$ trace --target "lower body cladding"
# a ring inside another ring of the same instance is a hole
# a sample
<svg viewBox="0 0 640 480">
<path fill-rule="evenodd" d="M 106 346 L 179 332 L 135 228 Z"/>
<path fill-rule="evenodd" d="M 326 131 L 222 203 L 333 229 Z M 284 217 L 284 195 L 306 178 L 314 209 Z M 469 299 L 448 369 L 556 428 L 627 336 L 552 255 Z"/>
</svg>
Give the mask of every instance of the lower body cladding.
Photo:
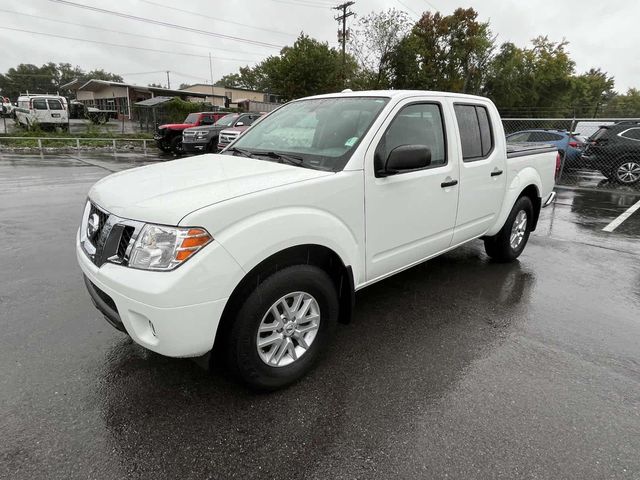
<svg viewBox="0 0 640 480">
<path fill-rule="evenodd" d="M 99 268 L 91 262 L 76 239 L 76 250 L 78 261 L 84 275 L 87 288 L 94 304 L 105 316 L 108 322 L 118 329 L 126 332 L 139 345 L 163 355 L 174 357 L 196 357 L 207 353 L 212 349 L 218 325 L 230 293 L 225 287 L 242 277 L 243 273 L 240 267 L 220 245 L 212 244 L 198 254 L 204 257 L 192 259 L 171 272 L 158 272 L 139 270 L 123 266 L 107 263 Z M 215 273 L 210 272 L 215 267 Z"/>
</svg>

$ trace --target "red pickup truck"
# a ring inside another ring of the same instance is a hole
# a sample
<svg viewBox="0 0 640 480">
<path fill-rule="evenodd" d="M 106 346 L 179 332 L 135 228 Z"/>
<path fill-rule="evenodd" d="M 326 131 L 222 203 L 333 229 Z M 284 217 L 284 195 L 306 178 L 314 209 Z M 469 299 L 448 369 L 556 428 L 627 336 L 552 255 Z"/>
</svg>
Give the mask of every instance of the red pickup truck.
<svg viewBox="0 0 640 480">
<path fill-rule="evenodd" d="M 174 124 L 168 124 L 160 125 L 157 130 L 154 139 L 159 149 L 164 152 L 172 152 L 178 154 L 183 154 L 182 141 L 182 133 L 185 129 L 198 126 L 210 125 L 214 124 L 217 120 L 228 114 L 230 112 L 200 112 L 189 114 L 182 123 Z"/>
</svg>

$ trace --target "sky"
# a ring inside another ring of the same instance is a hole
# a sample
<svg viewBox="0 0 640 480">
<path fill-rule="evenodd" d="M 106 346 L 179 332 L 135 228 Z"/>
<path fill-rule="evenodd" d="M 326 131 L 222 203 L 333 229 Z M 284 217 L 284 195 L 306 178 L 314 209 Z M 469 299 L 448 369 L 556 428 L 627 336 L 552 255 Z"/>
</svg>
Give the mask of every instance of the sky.
<svg viewBox="0 0 640 480">
<path fill-rule="evenodd" d="M 336 13 L 330 6 L 339 3 L 326 0 L 193 0 L 187 2 L 172 0 L 68 0 L 72 3 L 99 8 L 193 29 L 188 31 L 76 7 L 52 0 L 0 0 L 0 73 L 21 63 L 67 62 L 87 70 L 102 69 L 122 75 L 127 82 L 143 85 L 153 83 L 167 84 L 167 69 L 172 89 L 183 83 L 209 83 L 213 71 L 214 82 L 223 75 L 236 72 L 240 66 L 256 64 L 268 55 L 277 54 L 281 47 L 293 43 L 301 31 L 338 48 Z M 640 58 L 637 47 L 640 43 L 640 31 L 637 21 L 640 16 L 640 2 L 625 0 L 585 0 L 579 1 L 553 0 L 480 0 L 466 3 L 460 0 L 357 0 L 351 9 L 359 16 L 393 7 L 407 12 L 414 21 L 422 11 L 438 11 L 449 15 L 455 8 L 471 6 L 477 10 L 481 21 L 489 21 L 499 43 L 510 41 L 523 48 L 535 37 L 543 34 L 555 41 L 569 40 L 568 49 L 579 73 L 598 67 L 615 77 L 616 90 L 623 93 L 630 87 L 640 87 Z M 39 35 L 33 32 L 45 33 L 59 37 Z M 76 39 L 83 39 L 101 43 L 89 43 Z M 209 53 L 212 57 L 212 70 L 209 63 Z"/>
</svg>

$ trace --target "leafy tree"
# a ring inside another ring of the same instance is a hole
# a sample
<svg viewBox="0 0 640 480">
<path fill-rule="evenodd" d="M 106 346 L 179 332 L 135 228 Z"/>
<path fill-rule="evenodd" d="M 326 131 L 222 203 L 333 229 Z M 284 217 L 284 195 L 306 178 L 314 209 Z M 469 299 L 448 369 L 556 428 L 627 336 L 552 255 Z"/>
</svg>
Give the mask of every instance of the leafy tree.
<svg viewBox="0 0 640 480">
<path fill-rule="evenodd" d="M 86 72 L 79 67 L 66 63 L 57 63 L 50 62 L 39 67 L 32 64 L 22 64 L 11 68 L 4 74 L 0 74 L 0 91 L 5 96 L 15 99 L 23 92 L 44 93 L 52 93 L 61 92 L 63 85 L 75 79 L 86 81 L 92 78 L 113 81 L 122 81 L 122 77 L 100 69 Z"/>
<path fill-rule="evenodd" d="M 439 13 L 426 12 L 415 25 L 410 33 L 399 43 L 392 61 L 395 88 L 403 88 L 441 90 L 470 93 L 479 93 L 484 79 L 484 72 L 489 61 L 494 47 L 494 41 L 488 23 L 477 21 L 478 13 L 472 8 L 467 9 L 457 8 L 452 15 L 444 16 Z"/>
<path fill-rule="evenodd" d="M 596 116 L 603 105 L 615 96 L 613 89 L 615 83 L 613 77 L 610 77 L 599 69 L 592 69 L 583 74 L 573 77 L 573 82 L 571 95 L 574 114 L 578 116 Z"/>
<path fill-rule="evenodd" d="M 410 29 L 411 23 L 406 12 L 392 8 L 378 13 L 373 12 L 359 19 L 349 38 L 348 48 L 358 63 L 360 69 L 356 80 L 359 87 L 366 89 L 386 89 L 393 85 L 392 60 L 396 50 Z"/>
<path fill-rule="evenodd" d="M 629 88 L 625 94 L 621 95 L 616 95 L 609 99 L 609 100 L 603 109 L 603 114 L 608 117 L 616 117 L 618 116 L 623 117 L 640 118 L 640 89 L 634 88 Z"/>
<path fill-rule="evenodd" d="M 574 75 L 575 64 L 566 51 L 567 42 L 552 42 L 546 37 L 538 37 L 532 41 L 532 48 L 519 48 L 510 43 L 504 43 L 490 64 L 482 93 L 491 98 L 502 111 L 527 116 L 554 115 L 568 115 L 576 82 Z"/>
<path fill-rule="evenodd" d="M 338 91 L 342 88 L 342 66 L 341 53 L 324 42 L 320 42 L 305 35 L 301 34 L 293 45 L 284 47 L 278 55 L 270 56 L 254 67 L 245 66 L 240 68 L 238 73 L 224 76 L 215 84 L 233 87 L 238 87 L 261 91 L 266 91 L 279 94 L 284 100 L 288 100 L 305 96 Z M 354 59 L 349 55 L 347 59 L 347 78 L 352 79 L 357 69 L 357 65 Z"/>
</svg>

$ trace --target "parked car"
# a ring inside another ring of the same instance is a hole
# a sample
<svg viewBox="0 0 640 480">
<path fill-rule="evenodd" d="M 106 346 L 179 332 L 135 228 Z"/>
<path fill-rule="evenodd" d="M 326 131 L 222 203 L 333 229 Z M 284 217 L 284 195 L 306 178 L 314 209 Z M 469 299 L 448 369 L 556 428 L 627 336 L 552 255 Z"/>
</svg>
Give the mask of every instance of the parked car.
<svg viewBox="0 0 640 480">
<path fill-rule="evenodd" d="M 67 102 L 64 97 L 56 95 L 27 95 L 19 95 L 17 106 L 14 111 L 16 123 L 25 128 L 30 129 L 37 126 L 41 128 L 61 128 L 68 131 L 69 125 L 69 120 L 67 106 Z"/>
<path fill-rule="evenodd" d="M 261 113 L 250 125 L 242 125 L 229 128 L 222 130 L 219 134 L 218 146 L 218 151 L 222 150 L 228 146 L 246 131 L 251 125 L 255 125 L 265 113 Z"/>
<path fill-rule="evenodd" d="M 640 183 L 640 122 L 630 122 L 626 121 L 610 125 L 601 126 L 599 130 L 588 139 L 587 146 L 582 157 L 585 166 L 598 170 L 610 180 L 623 185 L 634 185 Z"/>
<path fill-rule="evenodd" d="M 172 152 L 176 154 L 183 154 L 182 137 L 182 132 L 188 128 L 203 125 L 213 125 L 216 121 L 225 116 L 228 112 L 201 112 L 199 113 L 192 113 L 188 115 L 182 123 L 176 124 L 164 124 L 159 126 L 154 137 L 154 138 L 159 149 L 164 152 Z"/>
<path fill-rule="evenodd" d="M 185 129 L 182 136 L 182 143 L 184 151 L 189 153 L 216 152 L 218 149 L 219 135 L 222 130 L 229 127 L 248 127 L 261 115 L 257 113 L 233 113 L 225 116 L 217 120 L 216 124 Z"/>
<path fill-rule="evenodd" d="M 205 155 L 123 171 L 101 180 L 90 189 L 76 241 L 76 253 L 91 299 L 109 322 L 144 347 L 172 357 L 196 357 L 213 350 L 250 387 L 275 390 L 300 378 L 326 349 L 337 320 L 348 321 L 353 309 L 356 291 L 472 240 L 482 238 L 488 255 L 500 262 L 514 261 L 522 252 L 538 220 L 541 207 L 553 202 L 554 175 L 559 158 L 555 147 L 524 145 L 507 147 L 499 114 L 491 100 L 476 96 L 423 91 L 390 91 L 331 94 L 295 100 L 268 115 L 220 154 Z"/>
<path fill-rule="evenodd" d="M 531 129 L 520 131 L 507 135 L 507 143 L 523 143 L 546 144 L 554 145 L 560 151 L 562 156 L 566 152 L 564 169 L 574 169 L 582 167 L 581 156 L 586 143 L 586 138 L 577 133 L 573 133 L 562 130 Z"/>
</svg>

